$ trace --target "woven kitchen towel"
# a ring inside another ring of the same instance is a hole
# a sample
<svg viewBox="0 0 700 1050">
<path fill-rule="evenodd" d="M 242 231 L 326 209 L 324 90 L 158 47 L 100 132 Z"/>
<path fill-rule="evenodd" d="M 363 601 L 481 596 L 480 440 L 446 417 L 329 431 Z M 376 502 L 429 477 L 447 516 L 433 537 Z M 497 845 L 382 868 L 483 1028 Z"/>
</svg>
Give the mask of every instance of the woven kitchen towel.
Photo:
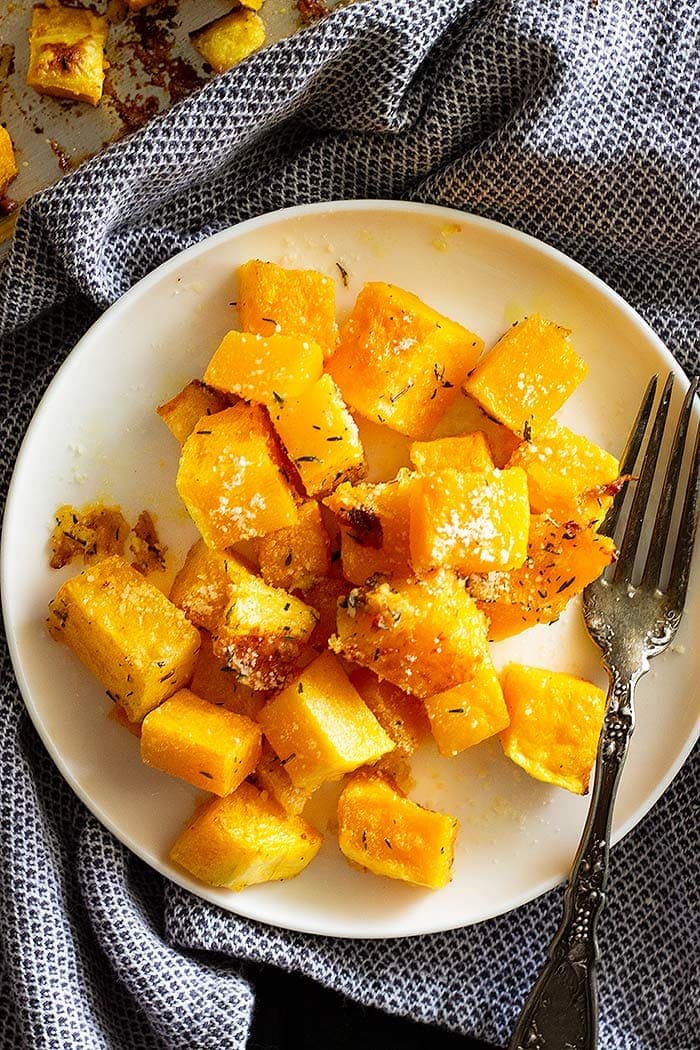
<svg viewBox="0 0 700 1050">
<path fill-rule="evenodd" d="M 27 204 L 20 217 L 12 253 L 0 273 L 0 325 L 3 494 L 20 438 L 40 395 L 62 358 L 98 313 L 159 262 L 201 238 L 249 216 L 299 202 L 350 197 L 404 197 L 452 205 L 502 220 L 561 248 L 605 279 L 642 313 L 690 371 L 697 370 L 698 125 L 692 102 L 697 98 L 700 10 L 694 0 L 370 0 L 344 9 L 311 30 L 262 53 Z M 16 1048 L 243 1048 L 256 992 L 245 977 L 244 960 L 262 960 L 304 972 L 364 1002 L 504 1043 L 560 908 L 560 894 L 554 892 L 505 917 L 469 929 L 402 942 L 352 943 L 279 932 L 221 912 L 168 884 L 140 864 L 89 815 L 60 778 L 28 722 L 5 654 L 0 725 L 2 811 L 0 825 L 1 1046 Z M 698 1043 L 697 928 L 692 926 L 698 764 L 687 765 L 652 813 L 613 854 L 612 908 L 602 930 L 602 1046 L 609 1050 L 689 1050 Z"/>
</svg>

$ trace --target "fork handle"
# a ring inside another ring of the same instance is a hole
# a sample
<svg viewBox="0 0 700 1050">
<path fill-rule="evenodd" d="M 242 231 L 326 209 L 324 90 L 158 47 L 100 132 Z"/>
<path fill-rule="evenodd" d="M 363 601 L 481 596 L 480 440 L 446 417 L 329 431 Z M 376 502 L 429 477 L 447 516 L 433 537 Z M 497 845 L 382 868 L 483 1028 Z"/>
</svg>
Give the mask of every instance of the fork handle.
<svg viewBox="0 0 700 1050">
<path fill-rule="evenodd" d="M 609 840 L 614 802 L 634 725 L 634 695 L 639 673 L 623 674 L 611 670 L 604 720 L 598 747 L 594 785 L 587 819 L 564 896 L 562 922 L 548 950 L 548 958 L 524 1006 L 508 1050 L 594 1050 L 597 1046 L 598 1021 L 596 968 L 599 956 L 596 932 L 598 919 L 604 904 L 608 870 Z"/>
</svg>

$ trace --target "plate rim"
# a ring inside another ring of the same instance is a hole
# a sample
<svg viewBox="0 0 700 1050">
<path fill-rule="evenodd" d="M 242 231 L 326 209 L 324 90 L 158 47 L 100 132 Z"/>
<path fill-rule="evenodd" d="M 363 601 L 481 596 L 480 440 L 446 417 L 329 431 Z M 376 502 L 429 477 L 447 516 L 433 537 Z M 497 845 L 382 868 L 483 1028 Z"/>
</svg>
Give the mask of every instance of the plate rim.
<svg viewBox="0 0 700 1050">
<path fill-rule="evenodd" d="M 152 855 L 130 836 L 117 828 L 114 821 L 100 810 L 70 771 L 36 710 L 22 665 L 15 628 L 10 619 L 5 585 L 9 564 L 7 525 L 14 516 L 15 491 L 42 409 L 67 368 L 73 368 L 105 325 L 170 273 L 237 235 L 281 221 L 327 212 L 390 211 L 432 216 L 452 223 L 458 218 L 474 227 L 494 231 L 536 251 L 580 277 L 602 295 L 646 336 L 670 371 L 687 386 L 689 381 L 683 368 L 649 324 L 624 298 L 594 273 L 547 242 L 501 222 L 457 208 L 413 201 L 374 199 L 320 201 L 277 209 L 242 221 L 199 240 L 173 255 L 140 279 L 102 313 L 67 354 L 47 386 L 30 419 L 18 451 L 6 497 L 0 540 L 0 598 L 10 659 L 25 708 L 43 744 L 62 777 L 87 809 L 115 838 L 160 875 L 227 912 L 274 928 L 316 936 L 353 940 L 391 940 L 436 934 L 480 924 L 520 908 L 565 882 L 569 875 L 549 877 L 495 911 L 490 908 L 465 923 L 409 924 L 404 932 L 356 932 L 340 927 L 331 933 L 326 929 L 295 923 L 293 918 L 283 924 L 262 917 L 256 907 L 246 909 L 243 894 L 231 894 L 231 907 L 224 906 L 208 887 L 193 880 Z M 700 718 L 672 764 L 641 805 L 611 836 L 611 846 L 615 846 L 648 815 L 679 773 L 700 736 Z"/>
</svg>

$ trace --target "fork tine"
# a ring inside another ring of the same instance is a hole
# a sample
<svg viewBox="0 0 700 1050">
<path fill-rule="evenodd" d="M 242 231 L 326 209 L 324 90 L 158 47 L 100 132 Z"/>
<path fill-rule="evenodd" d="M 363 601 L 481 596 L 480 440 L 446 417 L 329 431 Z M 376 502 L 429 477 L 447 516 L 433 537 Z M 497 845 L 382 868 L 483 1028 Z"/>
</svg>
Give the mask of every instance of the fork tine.
<svg viewBox="0 0 700 1050">
<path fill-rule="evenodd" d="M 657 388 L 658 374 L 654 374 L 650 380 L 628 438 L 627 443 L 620 462 L 620 474 L 624 476 L 633 472 L 646 431 Z M 621 509 L 625 499 L 626 491 L 624 487 L 615 496 L 612 504 L 598 532 L 612 538 L 616 529 Z"/>
<path fill-rule="evenodd" d="M 659 586 L 664 558 L 684 455 L 689 422 L 699 381 L 696 377 L 691 383 L 686 395 L 678 421 L 674 437 L 672 450 L 668 461 L 660 499 L 641 584 L 655 588 Z"/>
<path fill-rule="evenodd" d="M 679 530 L 671 571 L 669 593 L 678 612 L 682 611 L 685 600 L 698 521 L 698 504 L 700 500 L 699 484 L 700 478 L 700 426 L 699 426 L 694 447 L 693 456 L 684 501 Z"/>
<path fill-rule="evenodd" d="M 619 557 L 616 563 L 613 580 L 631 582 L 633 570 L 643 523 L 644 513 L 648 503 L 663 438 L 673 384 L 673 374 L 669 372 L 659 403 L 647 447 L 622 541 Z"/>
</svg>

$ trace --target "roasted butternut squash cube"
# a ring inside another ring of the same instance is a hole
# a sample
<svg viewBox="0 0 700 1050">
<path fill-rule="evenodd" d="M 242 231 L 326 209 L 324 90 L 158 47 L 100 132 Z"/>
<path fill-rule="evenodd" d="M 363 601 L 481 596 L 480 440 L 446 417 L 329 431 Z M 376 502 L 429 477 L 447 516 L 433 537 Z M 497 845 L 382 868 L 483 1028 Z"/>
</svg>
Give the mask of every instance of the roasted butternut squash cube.
<svg viewBox="0 0 700 1050">
<path fill-rule="evenodd" d="M 240 403 L 201 421 L 184 443 L 177 478 L 178 491 L 189 513 L 207 545 L 217 549 L 225 549 L 240 541 L 295 524 L 298 518 L 293 492 L 280 467 L 265 411 L 259 406 Z"/>
<path fill-rule="evenodd" d="M 416 439 L 426 439 L 456 396 L 466 375 L 475 365 L 483 347 L 483 340 L 462 326 L 438 313 L 410 292 L 386 283 L 372 282 L 363 287 L 349 316 L 341 327 L 338 347 L 327 366 L 350 407 L 364 416 Z"/>
<path fill-rule="evenodd" d="M 350 861 L 376 874 L 435 889 L 445 886 L 450 882 L 458 820 L 450 815 L 428 810 L 400 794 L 387 779 L 379 775 L 357 774 L 349 780 L 340 797 L 338 805 L 339 848 Z"/>
<path fill-rule="evenodd" d="M 299 396 L 312 383 L 320 378 L 323 366 L 323 355 L 320 345 L 306 337 L 277 334 L 263 336 L 247 332 L 230 331 L 223 339 L 206 370 L 204 378 L 206 383 L 219 390 L 265 404 L 282 403 L 286 398 Z"/>
<path fill-rule="evenodd" d="M 238 673 L 232 668 L 225 664 L 214 653 L 211 635 L 204 629 L 201 633 L 201 644 L 190 686 L 191 690 L 198 696 L 217 706 L 224 706 L 230 710 L 255 720 L 267 697 L 265 693 L 257 693 L 241 682 Z"/>
<path fill-rule="evenodd" d="M 77 557 L 87 564 L 114 555 L 123 555 L 130 527 L 118 506 L 108 506 L 98 502 L 88 504 L 79 509 L 69 505 L 60 506 L 55 513 L 55 525 L 49 541 L 51 550 L 50 567 L 61 568 Z"/>
<path fill-rule="evenodd" d="M 244 7 L 239 7 L 190 34 L 191 42 L 195 48 L 216 73 L 221 74 L 241 62 L 264 44 L 266 36 L 264 23 L 258 15 Z"/>
<path fill-rule="evenodd" d="M 270 408 L 272 422 L 291 460 L 297 469 L 309 496 L 322 496 L 329 493 L 343 481 L 360 479 L 366 472 L 365 457 L 357 426 L 346 406 L 338 389 L 330 375 L 325 374 L 298 397 L 274 403 Z"/>
<path fill-rule="evenodd" d="M 113 701 L 122 705 L 130 721 L 139 721 L 152 709 L 190 681 L 200 643 L 199 633 L 186 619 L 183 613 L 164 596 L 162 592 L 118 556 L 112 556 L 88 568 L 62 585 L 49 607 L 48 629 L 56 640 L 64 642 L 100 681 Z"/>
<path fill-rule="evenodd" d="M 606 699 L 604 691 L 587 681 L 565 674 L 511 663 L 502 673 L 503 692 L 510 715 L 510 725 L 500 735 L 505 754 L 535 778 L 564 788 L 578 794 L 586 794 L 595 758 L 604 715 Z"/>
<path fill-rule="evenodd" d="M 280 688 L 285 682 L 300 656 L 316 625 L 317 617 L 314 609 L 282 589 L 271 587 L 248 569 L 241 559 L 229 553 L 227 560 L 229 574 L 235 574 L 235 583 L 229 588 L 228 603 L 222 621 L 212 632 L 214 653 L 228 666 L 234 669 L 242 682 L 255 690 Z"/>
<path fill-rule="evenodd" d="M 404 755 L 411 755 L 430 733 L 430 726 L 424 705 L 419 699 L 404 692 L 387 680 L 381 680 L 372 672 L 364 668 L 358 668 L 350 675 L 350 681 L 384 730 Z"/>
<path fill-rule="evenodd" d="M 522 566 L 527 554 L 530 514 L 526 474 L 520 467 L 486 473 L 466 473 L 450 470 L 422 477 L 414 488 L 410 516 L 410 544 L 412 565 L 417 573 L 423 573 L 439 566 L 452 568 L 466 574 L 490 568 L 507 571 Z"/>
<path fill-rule="evenodd" d="M 319 504 L 309 499 L 298 506 L 298 520 L 295 525 L 268 534 L 258 541 L 258 553 L 261 574 L 266 583 L 289 590 L 306 591 L 330 572 L 330 540 L 324 525 Z"/>
<path fill-rule="evenodd" d="M 538 434 L 540 429 L 564 403 L 588 373 L 588 367 L 571 346 L 568 329 L 534 314 L 513 325 L 479 364 L 465 384 L 465 392 L 475 399 L 485 412 L 525 439 Z"/>
<path fill-rule="evenodd" d="M 266 792 L 279 803 L 286 812 L 293 814 L 301 813 L 309 797 L 309 792 L 294 785 L 279 757 L 265 739 L 263 746 L 262 755 L 254 774 L 254 780 L 257 786 L 261 791 Z"/>
<path fill-rule="evenodd" d="M 543 426 L 531 440 L 520 445 L 511 458 L 509 465 L 523 468 L 527 472 L 530 503 L 534 513 L 549 512 L 558 522 L 576 515 L 583 496 L 591 490 L 609 485 L 618 478 L 619 464 L 616 458 L 586 438 L 551 420 Z"/>
<path fill-rule="evenodd" d="M 58 3 L 36 4 L 32 10 L 31 27 L 29 31 L 30 53 L 26 83 L 39 93 L 88 103 L 96 107 L 102 96 L 105 66 L 104 49 L 108 28 L 107 19 L 85 8 L 68 6 Z"/>
<path fill-rule="evenodd" d="M 234 793 L 211 801 L 198 808 L 192 821 L 184 828 L 170 852 L 171 859 L 205 884 L 239 890 L 249 885 L 292 878 L 306 868 L 321 847 L 322 835 L 300 817 L 289 814 L 271 797 L 258 791 L 252 784 L 244 782 Z"/>
<path fill-rule="evenodd" d="M 550 623 L 557 619 L 573 596 L 581 592 L 586 585 L 596 579 L 616 555 L 613 541 L 596 533 L 595 527 L 574 522 L 559 526 L 544 515 L 532 515 L 527 559 L 521 568 L 513 571 L 471 575 L 468 580 L 469 590 L 489 620 L 489 639 L 499 640 L 516 634 L 538 623 Z"/>
<path fill-rule="evenodd" d="M 337 634 L 328 641 L 333 651 L 387 679 L 406 692 L 422 698 L 452 687 L 468 679 L 483 659 L 487 640 L 487 621 L 465 589 L 464 582 L 450 572 L 442 570 L 425 579 L 417 581 L 400 581 L 353 589 L 338 610 Z"/>
<path fill-rule="evenodd" d="M 463 390 L 441 418 L 431 435 L 431 440 L 437 440 L 446 437 L 462 436 L 468 433 L 481 432 L 486 437 L 494 465 L 500 469 L 505 467 L 521 440 L 518 436 L 500 423 L 486 415 L 474 399 L 466 395 Z"/>
<path fill-rule="evenodd" d="M 141 756 L 144 763 L 183 780 L 197 787 L 222 796 L 236 789 L 255 769 L 261 754 L 261 729 L 251 719 L 210 703 L 187 689 L 181 689 L 143 719 L 141 737 Z"/>
<path fill-rule="evenodd" d="M 217 390 L 198 380 L 193 380 L 171 399 L 158 407 L 156 410 L 178 441 L 183 444 L 195 428 L 202 417 L 217 414 L 230 406 L 230 400 Z"/>
<path fill-rule="evenodd" d="M 313 270 L 287 269 L 270 262 L 251 260 L 239 267 L 238 312 L 242 326 L 246 331 L 267 335 L 278 330 L 283 334 L 312 340 L 321 346 L 326 357 L 333 353 L 337 340 L 335 285 L 331 278 Z"/>
<path fill-rule="evenodd" d="M 394 748 L 394 743 L 382 728 L 349 680 L 337 659 L 327 651 L 320 656 L 262 709 L 259 719 L 266 737 L 279 757 L 294 785 L 310 793 L 326 781 L 338 779 L 345 773 L 375 761 Z"/>
<path fill-rule="evenodd" d="M 210 549 L 203 540 L 198 540 L 189 550 L 182 567 L 174 578 L 170 592 L 170 600 L 183 611 L 191 622 L 211 632 L 217 629 L 223 620 L 229 601 L 229 592 L 233 579 L 229 569 L 229 560 L 226 554 Z"/>
<path fill-rule="evenodd" d="M 319 652 L 325 651 L 329 638 L 336 632 L 337 611 L 339 602 L 345 600 L 352 586 L 343 579 L 335 577 L 329 577 L 320 580 L 304 593 L 305 601 L 318 612 L 319 619 L 309 640 L 311 646 Z"/>
<path fill-rule="evenodd" d="M 480 431 L 457 436 L 439 438 L 426 442 L 413 442 L 409 453 L 411 462 L 417 471 L 424 474 L 441 472 L 445 469 L 453 469 L 464 472 L 481 473 L 493 470 L 494 463 L 485 434 Z"/>
<path fill-rule="evenodd" d="M 485 658 L 468 680 L 450 689 L 426 698 L 424 702 L 434 737 L 441 753 L 447 756 L 452 756 L 498 733 L 509 725 L 509 717 L 498 676 L 490 658 Z"/>
<path fill-rule="evenodd" d="M 8 132 L 4 127 L 0 125 L 0 196 L 5 194 L 9 185 L 18 173 L 15 155 L 12 141 Z"/>
<path fill-rule="evenodd" d="M 341 484 L 324 502 L 331 509 L 340 528 L 342 566 L 345 577 L 353 583 L 362 584 L 376 576 L 392 579 L 409 577 L 413 572 L 410 560 L 409 528 L 411 500 L 417 476 L 406 469 L 401 469 L 393 481 L 382 483 Z"/>
</svg>

